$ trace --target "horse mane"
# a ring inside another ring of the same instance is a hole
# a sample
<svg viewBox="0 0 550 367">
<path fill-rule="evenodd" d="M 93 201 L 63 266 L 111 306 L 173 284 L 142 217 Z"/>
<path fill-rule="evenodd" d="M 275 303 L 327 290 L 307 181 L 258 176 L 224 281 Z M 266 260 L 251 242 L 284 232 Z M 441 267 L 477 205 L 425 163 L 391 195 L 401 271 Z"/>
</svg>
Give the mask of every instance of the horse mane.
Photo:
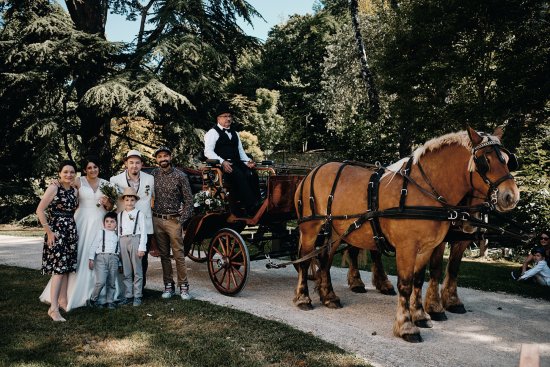
<svg viewBox="0 0 550 367">
<path fill-rule="evenodd" d="M 421 146 L 414 150 L 413 154 L 413 163 L 417 163 L 422 156 L 430 152 L 438 150 L 445 146 L 454 144 L 465 147 L 470 152 L 473 147 L 467 131 L 458 131 L 460 132 L 451 133 L 429 140 Z M 483 138 L 483 142 L 489 141 L 489 137 L 493 140 L 501 141 L 497 137 L 484 133 L 480 133 Z M 475 165 L 473 161 L 473 156 L 469 159 L 468 170 L 472 173 L 475 169 Z"/>
</svg>

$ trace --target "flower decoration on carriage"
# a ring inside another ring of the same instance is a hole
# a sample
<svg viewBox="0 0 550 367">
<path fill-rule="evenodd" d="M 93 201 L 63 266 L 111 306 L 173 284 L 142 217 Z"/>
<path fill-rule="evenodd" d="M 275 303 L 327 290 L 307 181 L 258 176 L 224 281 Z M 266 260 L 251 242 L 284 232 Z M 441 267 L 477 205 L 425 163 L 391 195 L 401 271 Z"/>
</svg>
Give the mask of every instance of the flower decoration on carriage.
<svg viewBox="0 0 550 367">
<path fill-rule="evenodd" d="M 114 185 L 110 183 L 102 183 L 99 188 L 102 194 L 107 197 L 107 198 L 113 205 L 113 209 L 111 210 L 116 210 L 116 205 L 119 195 L 119 190 L 117 185 Z M 99 202 L 95 205 L 99 207 L 101 205 Z"/>
<path fill-rule="evenodd" d="M 150 185 L 146 185 L 145 188 L 145 195 L 148 196 L 150 192 Z"/>
<path fill-rule="evenodd" d="M 200 191 L 194 195 L 193 201 L 193 205 L 196 210 L 201 213 L 213 212 L 220 211 L 224 209 L 224 204 L 220 198 L 212 197 L 210 191 Z"/>
</svg>

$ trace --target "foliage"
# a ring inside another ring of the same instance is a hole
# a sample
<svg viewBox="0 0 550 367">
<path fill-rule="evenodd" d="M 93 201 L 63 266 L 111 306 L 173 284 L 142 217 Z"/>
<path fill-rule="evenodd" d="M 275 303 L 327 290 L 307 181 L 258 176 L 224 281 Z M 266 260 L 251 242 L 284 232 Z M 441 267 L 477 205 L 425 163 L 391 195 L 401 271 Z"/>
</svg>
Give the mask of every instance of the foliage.
<svg viewBox="0 0 550 367">
<path fill-rule="evenodd" d="M 324 117 L 316 111 L 314 102 L 319 91 L 322 71 L 320 65 L 326 53 L 326 48 L 329 40 L 328 36 L 333 32 L 335 25 L 334 19 L 327 13 L 321 11 L 313 15 L 292 16 L 285 22 L 271 29 L 264 47 L 260 62 L 256 67 L 256 74 L 261 76 L 258 87 L 279 91 L 281 108 L 278 113 L 283 117 L 287 125 L 285 135 L 286 149 L 296 150 L 320 148 L 327 139 Z"/>
<path fill-rule="evenodd" d="M 162 300 L 159 291 L 145 290 L 145 302 L 140 308 L 128 307 L 115 310 L 79 308 L 70 312 L 67 323 L 53 323 L 46 313 L 47 307 L 36 300 L 36 295 L 42 291 L 50 277 L 40 276 L 38 271 L 0 265 L 0 284 L 2 288 L 0 332 L 11 337 L 0 339 L 0 365 L 67 366 L 82 365 L 120 366 L 124 365 L 159 366 L 264 366 L 276 364 L 282 367 L 302 365 L 335 367 L 356 366 L 368 366 L 365 362 L 338 348 L 311 335 L 274 321 L 262 319 L 247 313 L 197 300 L 183 302 Z"/>
<path fill-rule="evenodd" d="M 257 136 L 255 144 L 259 144 L 268 155 L 274 151 L 276 147 L 283 143 L 285 135 L 288 131 L 283 117 L 278 114 L 278 108 L 280 97 L 280 92 L 263 88 L 256 89 L 256 100 L 248 105 L 250 106 L 247 112 L 243 114 L 241 121 L 242 125 L 253 134 Z"/>
<path fill-rule="evenodd" d="M 514 174 L 517 182 L 521 189 L 520 196 L 520 201 L 517 207 L 510 215 L 514 220 L 538 231 L 548 227 L 550 222 L 550 130 L 550 126 L 546 125 L 534 131 L 524 133 L 524 138 L 522 139 L 518 148 L 518 153 L 521 159 L 521 163 L 520 170 Z"/>
<path fill-rule="evenodd" d="M 543 110 L 548 97 L 548 87 L 544 81 L 544 74 L 548 68 L 549 43 L 544 36 L 548 30 L 542 3 L 535 1 L 522 2 L 510 0 L 504 5 L 500 2 L 439 2 L 427 0 L 399 2 L 399 11 L 381 5 L 362 16 L 361 25 L 367 48 L 367 55 L 371 63 L 381 95 L 384 113 L 382 120 L 385 135 L 395 142 L 379 153 L 382 157 L 394 154 L 397 147 L 398 156 L 408 155 L 413 146 L 437 135 L 458 130 L 468 123 L 480 130 L 487 131 L 501 124 L 508 124 L 516 139 L 506 143 L 511 148 L 516 147 L 521 136 L 521 126 L 544 123 Z M 349 16 L 346 11 L 339 16 L 341 26 L 330 45 L 335 48 L 325 61 L 323 83 L 325 93 L 319 102 L 325 113 L 329 114 L 332 128 L 338 123 L 337 132 L 345 131 L 349 122 L 364 119 L 365 94 L 359 82 L 358 64 L 353 57 L 349 73 L 345 73 L 353 46 Z M 332 121 L 342 107 L 348 120 Z M 374 129 L 374 135 L 378 137 L 381 129 Z M 369 128 L 369 122 L 361 122 Z M 343 108 L 340 101 L 346 101 Z"/>
<path fill-rule="evenodd" d="M 260 149 L 259 144 L 258 137 L 247 131 L 242 131 L 238 133 L 243 145 L 243 148 L 247 154 L 255 161 L 260 161 L 265 159 L 264 152 Z"/>
<path fill-rule="evenodd" d="M 67 157 L 78 161 L 88 153 L 100 154 L 103 174 L 108 176 L 115 170 L 111 142 L 111 121 L 131 120 L 143 122 L 145 118 L 157 125 L 155 140 L 173 146 L 181 158 L 197 151 L 199 143 L 194 128 L 207 120 L 208 112 L 223 93 L 224 80 L 234 72 L 237 58 L 243 50 L 257 47 L 257 41 L 243 33 L 237 22 L 238 17 L 250 22 L 251 18 L 259 15 L 254 8 L 242 0 L 190 2 L 183 0 L 150 0 L 146 6 L 138 1 L 65 0 L 68 13 L 55 2 L 46 0 L 28 1 L 8 0 L 0 4 L 0 89 L 2 121 L 0 126 L 6 133 L 0 139 L 0 143 L 4 148 L 0 154 L 0 162 L 3 166 L 2 179 L 9 191 L 7 196 L 22 195 L 33 201 L 31 183 L 53 172 L 56 162 Z M 110 12 L 126 15 L 129 20 L 147 24 L 147 28 L 141 27 L 133 41 L 127 44 L 109 42 L 105 38 L 105 26 Z M 137 136 L 137 141 L 147 142 L 146 136 Z M 0 206 L 7 206 L 2 197 Z"/>
</svg>

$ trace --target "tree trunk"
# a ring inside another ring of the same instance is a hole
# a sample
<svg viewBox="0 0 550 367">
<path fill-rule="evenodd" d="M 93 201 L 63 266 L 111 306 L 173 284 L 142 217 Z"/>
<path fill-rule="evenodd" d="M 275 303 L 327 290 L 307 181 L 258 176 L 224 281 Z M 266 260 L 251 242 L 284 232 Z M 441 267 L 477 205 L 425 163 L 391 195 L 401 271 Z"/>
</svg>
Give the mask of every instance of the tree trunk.
<svg viewBox="0 0 550 367">
<path fill-rule="evenodd" d="M 373 119 L 378 119 L 380 111 L 378 92 L 375 85 L 373 76 L 368 65 L 364 44 L 359 25 L 358 16 L 358 0 L 351 0 L 350 7 L 353 29 L 354 27 L 356 41 L 361 65 L 362 78 L 366 87 L 370 106 L 369 117 Z"/>
<path fill-rule="evenodd" d="M 112 174 L 112 154 L 110 144 L 110 116 L 100 116 L 94 111 L 80 105 L 77 109 L 77 114 L 80 120 L 80 134 L 82 143 L 80 153 L 81 157 L 91 154 L 98 155 L 102 169 L 102 175 L 105 176 Z M 70 15 L 76 29 L 90 34 L 94 34 L 105 39 L 105 26 L 107 18 L 108 0 L 66 0 L 66 4 Z M 91 88 L 97 85 L 104 75 L 104 68 L 101 66 L 79 71 L 81 72 L 76 76 L 75 87 L 79 102 L 86 92 Z"/>
<path fill-rule="evenodd" d="M 66 0 L 66 6 L 77 30 L 92 34 L 96 34 L 105 39 L 105 29 L 107 14 L 108 4 L 106 0 Z"/>
</svg>

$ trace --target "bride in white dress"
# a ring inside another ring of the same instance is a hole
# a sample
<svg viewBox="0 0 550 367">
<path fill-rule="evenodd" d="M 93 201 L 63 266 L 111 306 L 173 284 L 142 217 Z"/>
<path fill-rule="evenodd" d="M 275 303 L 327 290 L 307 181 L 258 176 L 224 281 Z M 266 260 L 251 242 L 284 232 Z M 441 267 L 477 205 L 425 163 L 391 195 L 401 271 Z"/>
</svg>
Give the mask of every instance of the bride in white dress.
<svg viewBox="0 0 550 367">
<path fill-rule="evenodd" d="M 76 178 L 75 184 L 78 189 L 78 194 L 79 206 L 75 213 L 75 218 L 79 239 L 78 238 L 77 272 L 70 274 L 68 281 L 67 298 L 67 304 L 60 303 L 60 307 L 66 311 L 76 308 L 84 306 L 91 295 L 95 284 L 94 272 L 88 268 L 88 258 L 90 245 L 98 231 L 103 225 L 103 217 L 107 211 L 106 208 L 112 209 L 112 206 L 100 190 L 100 185 L 109 184 L 109 182 L 98 177 L 99 173 L 99 168 L 97 164 L 97 157 L 88 157 L 85 161 L 86 166 L 84 171 L 86 175 Z M 49 282 L 39 299 L 45 303 L 50 303 L 50 284 Z M 116 287 L 115 300 L 119 299 L 123 289 L 123 287 L 120 276 L 116 279 Z M 97 303 L 101 304 L 105 302 L 105 290 L 104 288 Z"/>
</svg>

